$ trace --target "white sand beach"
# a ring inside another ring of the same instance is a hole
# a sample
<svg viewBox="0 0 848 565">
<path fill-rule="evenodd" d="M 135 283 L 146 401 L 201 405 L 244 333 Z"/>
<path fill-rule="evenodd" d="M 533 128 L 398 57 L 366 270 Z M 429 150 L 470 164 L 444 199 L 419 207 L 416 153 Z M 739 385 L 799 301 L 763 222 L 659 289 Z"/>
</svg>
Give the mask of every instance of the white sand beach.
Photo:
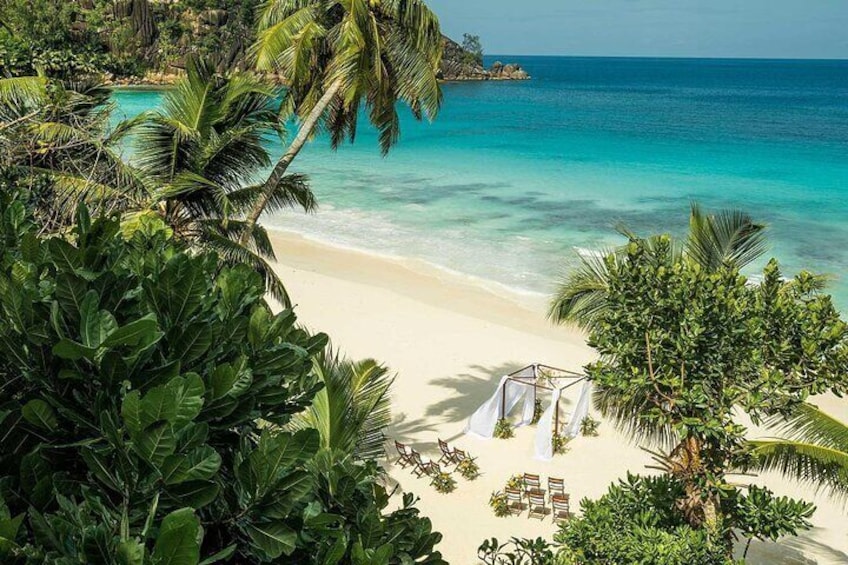
<svg viewBox="0 0 848 565">
<path fill-rule="evenodd" d="M 397 373 L 393 396 L 395 421 L 388 435 L 414 446 L 428 456 L 438 459 L 437 438 L 442 438 L 476 456 L 483 476 L 471 483 L 456 475 L 459 488 L 450 495 L 437 494 L 425 479 L 417 479 L 408 471 L 391 464 L 388 470 L 401 489 L 421 496 L 420 507 L 444 536 L 440 549 L 452 565 L 476 565 L 477 546 L 486 538 L 496 537 L 505 542 L 510 536 L 550 538 L 556 529 L 549 518 L 544 521 L 522 517 L 496 518 L 487 504 L 492 491 L 500 490 L 510 475 L 527 472 L 563 478 L 576 511 L 582 497 L 600 497 L 611 483 L 630 472 L 643 472 L 649 457 L 604 422 L 597 438 L 578 437 L 570 443 L 570 451 L 547 463 L 533 460 L 533 428 L 520 429 L 509 441 L 472 439 L 463 435 L 466 419 L 493 391 L 501 375 L 536 362 L 578 371 L 594 357 L 579 331 L 551 327 L 544 317 L 544 300 L 492 292 L 482 286 L 416 262 L 394 260 L 320 244 L 286 232 L 275 232 L 272 239 L 280 261 L 279 272 L 293 298 L 301 324 L 313 330 L 329 333 L 335 345 L 353 358 L 375 357 Z M 809 490 L 772 476 L 759 479 L 780 494 L 801 496 L 818 504 L 814 531 L 776 544 L 757 544 L 751 551 L 751 563 L 848 563 L 848 510 Z M 825 397 L 816 401 L 830 413 L 848 421 L 848 401 Z M 576 400 L 579 386 L 566 393 L 562 407 L 566 413 Z"/>
</svg>

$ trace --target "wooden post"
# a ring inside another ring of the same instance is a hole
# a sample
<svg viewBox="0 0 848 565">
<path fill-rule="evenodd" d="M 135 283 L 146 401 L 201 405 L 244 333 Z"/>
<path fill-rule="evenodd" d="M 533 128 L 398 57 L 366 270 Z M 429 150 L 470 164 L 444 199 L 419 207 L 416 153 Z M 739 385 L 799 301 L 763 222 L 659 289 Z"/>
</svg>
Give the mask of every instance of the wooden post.
<svg viewBox="0 0 848 565">
<path fill-rule="evenodd" d="M 559 433 L 559 404 L 560 400 L 558 397 L 556 404 L 555 408 L 554 406 L 555 411 L 554 420 L 555 421 L 554 426 L 554 432 L 557 436 Z"/>
<path fill-rule="evenodd" d="M 504 419 L 505 417 L 505 395 L 506 387 L 509 381 L 509 379 L 507 379 L 504 383 L 503 387 L 502 388 L 502 395 L 501 414 L 500 419 Z"/>
</svg>

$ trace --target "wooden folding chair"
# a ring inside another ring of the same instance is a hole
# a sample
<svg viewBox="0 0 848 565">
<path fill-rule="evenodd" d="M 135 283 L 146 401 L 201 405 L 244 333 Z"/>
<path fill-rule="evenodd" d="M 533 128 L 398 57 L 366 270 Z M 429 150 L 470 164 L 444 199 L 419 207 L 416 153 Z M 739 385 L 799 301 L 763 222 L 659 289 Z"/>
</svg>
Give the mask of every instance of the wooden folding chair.
<svg viewBox="0 0 848 565">
<path fill-rule="evenodd" d="M 517 489 L 508 489 L 504 490 L 507 498 L 508 507 L 511 513 L 517 513 L 519 516 L 525 507 L 521 491 Z"/>
<path fill-rule="evenodd" d="M 435 462 L 430 462 L 425 465 L 426 469 L 426 474 L 431 477 L 434 478 L 438 477 L 442 472 L 439 463 Z"/>
<path fill-rule="evenodd" d="M 458 464 L 465 460 L 469 458 L 466 452 L 460 449 L 456 448 L 455 448 L 453 452 L 454 452 L 455 460 L 456 464 Z"/>
<path fill-rule="evenodd" d="M 412 449 L 410 453 L 412 464 L 413 462 L 414 467 L 412 471 L 415 476 L 420 478 L 427 474 L 429 470 L 429 462 L 425 463 L 422 459 L 420 453 Z"/>
<path fill-rule="evenodd" d="M 561 496 L 565 494 L 564 485 L 564 480 L 557 478 L 548 478 L 548 487 L 549 495 L 551 499 L 555 496 L 559 495 Z"/>
<path fill-rule="evenodd" d="M 524 487 L 525 495 L 529 497 L 530 494 L 544 494 L 544 490 L 541 489 L 541 483 L 539 475 L 524 473 Z"/>
<path fill-rule="evenodd" d="M 567 520 L 571 518 L 570 510 L 569 495 L 556 495 L 551 498 L 553 512 L 552 517 L 552 522 L 559 523 Z"/>
<path fill-rule="evenodd" d="M 438 439 L 438 444 L 442 455 L 438 462 L 438 463 L 443 464 L 454 463 L 454 464 L 459 462 L 456 459 L 455 451 L 450 449 L 449 445 L 441 439 Z"/>
<path fill-rule="evenodd" d="M 397 441 L 394 441 L 395 447 L 399 456 L 395 463 L 400 465 L 402 468 L 406 468 L 408 466 L 414 464 L 408 446 Z"/>
<path fill-rule="evenodd" d="M 544 519 L 548 515 L 548 510 L 544 494 L 540 494 L 532 491 L 528 496 L 529 502 L 529 506 L 528 519 L 534 516 Z"/>
</svg>

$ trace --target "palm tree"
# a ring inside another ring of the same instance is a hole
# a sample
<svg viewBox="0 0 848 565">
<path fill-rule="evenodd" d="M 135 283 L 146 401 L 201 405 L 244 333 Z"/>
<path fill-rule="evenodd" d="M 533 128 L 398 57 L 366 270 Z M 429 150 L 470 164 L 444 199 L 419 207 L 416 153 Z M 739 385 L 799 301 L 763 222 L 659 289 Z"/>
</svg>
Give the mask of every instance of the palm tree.
<svg viewBox="0 0 848 565">
<path fill-rule="evenodd" d="M 754 222 L 752 218 L 743 212 L 735 210 L 727 210 L 714 214 L 705 214 L 697 204 L 692 204 L 688 236 L 683 244 L 675 244 L 673 250 L 675 256 L 685 255 L 706 269 L 713 271 L 726 264 L 733 264 L 740 269 L 763 255 L 766 250 L 765 225 Z M 585 329 L 592 329 L 600 314 L 606 307 L 608 261 L 621 261 L 625 255 L 625 247 L 609 251 L 580 253 L 581 266 L 569 275 L 558 287 L 551 302 L 548 315 L 549 319 L 558 324 L 573 323 Z M 623 235 L 632 240 L 636 237 L 628 230 L 622 230 Z M 650 237 L 647 242 L 651 247 L 657 240 Z"/>
<path fill-rule="evenodd" d="M 317 429 L 320 434 L 322 448 L 351 456 L 358 460 L 375 460 L 385 455 L 385 438 L 382 431 L 391 423 L 390 402 L 390 391 L 394 378 L 385 367 L 372 360 L 353 362 L 340 356 L 329 347 L 314 359 L 314 370 L 324 384 L 324 388 L 318 393 L 309 409 L 295 416 L 290 424 L 291 429 Z"/>
<path fill-rule="evenodd" d="M 66 228 L 79 202 L 86 202 L 94 212 L 106 212 L 125 206 L 131 195 L 131 173 L 121 157 L 121 142 L 132 122 L 116 128 L 109 126 L 114 105 L 109 101 L 110 93 L 99 81 L 88 79 L 63 81 L 40 77 L 19 77 L 0 80 L 0 165 L 30 189 L 30 203 L 44 232 L 59 231 Z M 120 193 L 114 189 L 119 183 L 125 187 Z"/>
<path fill-rule="evenodd" d="M 269 0 L 260 14 L 258 39 L 253 49 L 259 70 L 278 73 L 287 85 L 283 118 L 295 113 L 300 122 L 300 127 L 290 146 L 276 164 L 266 183 L 264 193 L 249 213 L 245 240 L 270 201 L 273 188 L 320 125 L 328 129 L 334 149 L 345 139 L 354 140 L 360 107 L 364 105 L 370 122 L 378 129 L 381 148 L 385 154 L 398 140 L 401 131 L 396 103 L 405 102 L 417 119 L 433 119 L 440 109 L 442 96 L 437 77 L 442 51 L 442 38 L 438 20 L 422 0 Z"/>
<path fill-rule="evenodd" d="M 315 208 L 314 197 L 304 177 L 297 175 L 282 176 L 270 185 L 252 184 L 262 170 L 272 163 L 263 142 L 267 135 L 283 135 L 275 108 L 278 91 L 256 77 L 248 74 L 218 75 L 210 63 L 189 61 L 186 78 L 164 96 L 163 109 L 146 114 L 137 128 L 134 163 L 148 189 L 147 204 L 136 213 L 159 213 L 179 237 L 194 245 L 216 250 L 225 263 L 249 265 L 265 277 L 267 289 L 287 306 L 290 302 L 284 287 L 266 260 L 275 258 L 267 232 L 261 228 L 250 230 L 248 240 L 241 239 L 247 231 L 243 216 L 261 196 L 267 196 L 269 205 L 275 209 L 288 206 L 298 206 L 309 212 Z"/>
<path fill-rule="evenodd" d="M 784 438 L 750 441 L 754 462 L 749 470 L 761 471 L 776 471 L 810 485 L 848 503 L 848 425 L 810 404 L 801 404 L 787 419 L 776 419 L 770 422 L 783 432 Z"/>
</svg>

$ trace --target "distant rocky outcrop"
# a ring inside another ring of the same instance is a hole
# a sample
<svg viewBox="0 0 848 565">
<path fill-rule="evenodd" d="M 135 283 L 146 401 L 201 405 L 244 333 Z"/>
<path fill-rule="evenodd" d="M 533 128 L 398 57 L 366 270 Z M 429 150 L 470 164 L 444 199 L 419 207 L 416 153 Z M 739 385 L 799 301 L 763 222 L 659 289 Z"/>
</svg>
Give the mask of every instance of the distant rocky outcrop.
<svg viewBox="0 0 848 565">
<path fill-rule="evenodd" d="M 444 36 L 444 46 L 443 57 L 439 78 L 448 81 L 472 81 L 495 80 L 526 80 L 530 78 L 529 74 L 517 64 L 504 64 L 497 61 L 490 69 L 486 69 L 475 59 L 473 55 L 463 49 L 461 45 Z"/>
</svg>

